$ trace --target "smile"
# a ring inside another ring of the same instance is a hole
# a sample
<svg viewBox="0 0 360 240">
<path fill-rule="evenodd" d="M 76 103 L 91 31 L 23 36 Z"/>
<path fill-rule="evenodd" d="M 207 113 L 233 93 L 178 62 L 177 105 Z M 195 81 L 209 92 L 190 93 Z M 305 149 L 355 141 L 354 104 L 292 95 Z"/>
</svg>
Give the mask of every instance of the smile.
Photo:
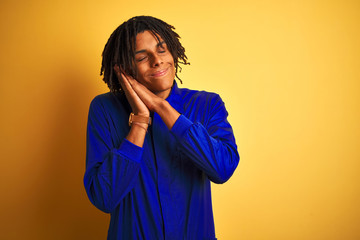
<svg viewBox="0 0 360 240">
<path fill-rule="evenodd" d="M 167 68 L 156 72 L 152 74 L 151 73 L 151 77 L 160 77 L 166 75 L 169 69 L 170 68 Z"/>
</svg>

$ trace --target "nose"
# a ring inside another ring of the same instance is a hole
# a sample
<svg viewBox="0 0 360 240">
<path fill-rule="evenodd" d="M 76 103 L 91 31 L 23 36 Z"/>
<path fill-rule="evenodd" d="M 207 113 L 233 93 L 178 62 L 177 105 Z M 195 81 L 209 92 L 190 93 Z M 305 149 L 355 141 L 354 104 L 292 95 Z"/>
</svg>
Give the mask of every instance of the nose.
<svg viewBox="0 0 360 240">
<path fill-rule="evenodd" d="M 160 66 L 163 62 L 161 57 L 156 54 L 155 53 L 152 57 L 151 61 L 151 65 L 152 67 L 156 67 Z"/>
</svg>

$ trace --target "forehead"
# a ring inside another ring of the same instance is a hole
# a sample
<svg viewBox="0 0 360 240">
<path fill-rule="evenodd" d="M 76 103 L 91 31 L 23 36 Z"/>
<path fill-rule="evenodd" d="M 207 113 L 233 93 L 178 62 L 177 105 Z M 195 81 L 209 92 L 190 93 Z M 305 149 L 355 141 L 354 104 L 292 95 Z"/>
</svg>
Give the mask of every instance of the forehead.
<svg viewBox="0 0 360 240">
<path fill-rule="evenodd" d="M 158 45 L 158 44 L 163 42 L 163 40 L 160 35 L 159 35 L 148 30 L 145 31 L 140 33 L 139 32 L 136 36 L 136 50 L 143 49 L 143 48 L 145 49 L 155 47 L 159 46 Z"/>
</svg>

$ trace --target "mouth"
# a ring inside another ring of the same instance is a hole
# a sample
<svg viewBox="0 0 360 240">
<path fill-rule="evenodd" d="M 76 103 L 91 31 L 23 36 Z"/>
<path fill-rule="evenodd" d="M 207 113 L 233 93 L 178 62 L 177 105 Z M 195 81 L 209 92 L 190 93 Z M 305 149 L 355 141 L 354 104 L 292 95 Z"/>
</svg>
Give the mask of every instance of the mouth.
<svg viewBox="0 0 360 240">
<path fill-rule="evenodd" d="M 163 69 L 155 72 L 156 73 L 151 74 L 151 77 L 161 77 L 167 74 L 169 69 L 170 68 L 165 68 L 167 69 Z"/>
</svg>

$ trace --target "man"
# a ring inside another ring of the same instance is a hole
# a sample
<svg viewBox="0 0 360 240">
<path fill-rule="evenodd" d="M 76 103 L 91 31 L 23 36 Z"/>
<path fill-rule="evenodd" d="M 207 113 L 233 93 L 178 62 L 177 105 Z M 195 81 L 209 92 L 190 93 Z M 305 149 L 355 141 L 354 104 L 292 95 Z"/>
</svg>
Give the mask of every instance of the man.
<svg viewBox="0 0 360 240">
<path fill-rule="evenodd" d="M 86 168 L 84 183 L 90 201 L 99 209 L 112 215 L 107 239 L 216 239 L 215 235 L 212 208 L 210 182 L 222 183 L 228 180 L 238 165 L 239 157 L 231 126 L 227 120 L 227 112 L 221 99 L 217 94 L 178 88 L 175 79 L 180 63 L 188 64 L 184 49 L 179 41 L 179 36 L 171 25 L 152 17 L 141 16 L 132 18 L 118 27 L 111 35 L 104 49 L 101 73 L 111 92 L 95 97 L 90 106 L 88 122 Z"/>
</svg>

